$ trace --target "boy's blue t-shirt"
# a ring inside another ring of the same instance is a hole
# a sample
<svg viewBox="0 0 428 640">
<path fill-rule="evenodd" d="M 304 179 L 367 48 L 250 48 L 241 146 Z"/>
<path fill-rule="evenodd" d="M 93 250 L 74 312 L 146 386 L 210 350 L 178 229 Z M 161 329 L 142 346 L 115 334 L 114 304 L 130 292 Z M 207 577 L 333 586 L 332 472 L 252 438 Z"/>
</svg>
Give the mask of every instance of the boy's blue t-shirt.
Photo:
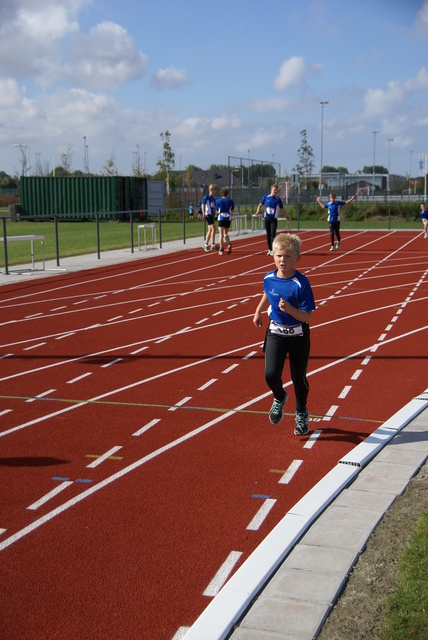
<svg viewBox="0 0 428 640">
<path fill-rule="evenodd" d="M 204 210 L 206 215 L 210 215 L 215 216 L 216 201 L 213 195 L 206 194 L 202 200 L 202 206 L 206 206 Z M 208 207 L 209 211 L 205 211 Z"/>
<path fill-rule="evenodd" d="M 295 275 L 291 278 L 278 278 L 276 269 L 267 273 L 264 278 L 264 291 L 270 303 L 268 314 L 272 320 L 279 324 L 293 326 L 298 322 L 295 318 L 283 312 L 279 308 L 279 303 L 281 298 L 289 302 L 295 308 L 305 311 L 313 311 L 315 308 L 315 302 L 311 286 L 307 277 L 296 270 Z"/>
<path fill-rule="evenodd" d="M 324 203 L 324 208 L 328 208 L 329 209 L 329 213 L 328 222 L 336 222 L 340 221 L 340 207 L 345 205 L 346 203 L 342 201 L 335 200 L 334 202 L 329 202 L 325 204 Z"/>
<path fill-rule="evenodd" d="M 234 208 L 234 204 L 233 200 L 227 197 L 222 197 L 216 201 L 216 209 L 218 216 L 218 220 L 227 220 L 231 219 L 231 215 Z"/>
<path fill-rule="evenodd" d="M 264 218 L 278 218 L 279 209 L 283 209 L 283 202 L 279 196 L 271 196 L 270 194 L 262 197 L 260 204 L 265 205 L 265 211 Z"/>
<path fill-rule="evenodd" d="M 428 209 L 424 209 L 426 210 L 420 210 L 420 214 L 423 221 L 423 219 L 428 219 Z"/>
</svg>

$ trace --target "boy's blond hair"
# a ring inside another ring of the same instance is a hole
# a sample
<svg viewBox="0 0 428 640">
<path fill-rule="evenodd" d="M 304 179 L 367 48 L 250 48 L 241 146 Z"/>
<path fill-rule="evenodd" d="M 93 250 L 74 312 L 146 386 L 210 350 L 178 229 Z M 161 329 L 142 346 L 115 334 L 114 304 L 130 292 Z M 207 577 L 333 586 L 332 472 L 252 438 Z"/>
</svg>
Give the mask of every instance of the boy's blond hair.
<svg viewBox="0 0 428 640">
<path fill-rule="evenodd" d="M 291 249 L 296 255 L 298 259 L 300 257 L 301 247 L 301 241 L 300 237 L 295 234 L 283 233 L 276 236 L 272 244 L 273 251 L 277 250 L 279 251 L 287 249 Z"/>
<path fill-rule="evenodd" d="M 217 190 L 217 185 L 215 184 L 210 184 L 209 187 L 209 192 L 211 192 L 213 190 Z"/>
</svg>

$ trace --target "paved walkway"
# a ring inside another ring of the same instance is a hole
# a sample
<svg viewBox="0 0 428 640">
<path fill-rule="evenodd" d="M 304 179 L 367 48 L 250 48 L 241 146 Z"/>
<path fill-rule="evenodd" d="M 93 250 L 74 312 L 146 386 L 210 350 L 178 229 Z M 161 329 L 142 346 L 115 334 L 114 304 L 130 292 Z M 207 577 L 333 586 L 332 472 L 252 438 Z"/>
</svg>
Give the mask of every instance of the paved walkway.
<svg viewBox="0 0 428 640">
<path fill-rule="evenodd" d="M 365 547 L 369 537 L 397 496 L 403 492 L 412 478 L 426 462 L 428 455 L 428 390 L 427 388 L 348 454 L 289 512 L 227 583 L 189 630 L 182 630 L 185 640 L 311 640 L 315 639 L 358 557 Z M 164 243 L 162 249 L 150 247 L 143 251 L 127 249 L 101 252 L 100 260 L 96 254 L 61 259 L 59 268 L 55 261 L 46 261 L 45 270 L 38 263 L 32 270 L 32 264 L 11 267 L 8 275 L 2 270 L 0 274 L 0 285 L 11 284 L 25 280 L 85 270 L 153 256 L 154 252 L 165 255 L 188 248 L 201 248 L 202 237 L 189 240 Z"/>
</svg>

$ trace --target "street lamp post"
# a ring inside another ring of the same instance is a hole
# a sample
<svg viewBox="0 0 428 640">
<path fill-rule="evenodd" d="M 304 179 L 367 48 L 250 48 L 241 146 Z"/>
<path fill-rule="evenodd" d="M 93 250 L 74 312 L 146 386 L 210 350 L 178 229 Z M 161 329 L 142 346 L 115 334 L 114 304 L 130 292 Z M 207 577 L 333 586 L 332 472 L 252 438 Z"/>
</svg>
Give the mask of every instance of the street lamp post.
<svg viewBox="0 0 428 640">
<path fill-rule="evenodd" d="M 393 140 L 395 139 L 389 138 L 388 141 L 388 190 L 388 195 L 390 191 L 390 160 L 391 146 L 391 142 L 395 141 Z"/>
<path fill-rule="evenodd" d="M 380 132 L 378 131 L 373 131 L 374 141 L 374 147 L 373 166 L 373 195 L 375 192 L 375 173 L 376 153 L 376 135 Z"/>
<path fill-rule="evenodd" d="M 322 101 L 320 102 L 321 108 L 321 148 L 320 169 L 320 182 L 319 186 L 320 194 L 321 196 L 322 188 L 322 179 L 323 157 L 323 120 L 324 106 L 328 104 L 328 102 L 326 101 Z"/>
<path fill-rule="evenodd" d="M 412 171 L 412 156 L 414 152 L 414 150 L 410 150 L 410 166 L 409 183 L 409 194 L 411 194 L 411 189 Z"/>
</svg>

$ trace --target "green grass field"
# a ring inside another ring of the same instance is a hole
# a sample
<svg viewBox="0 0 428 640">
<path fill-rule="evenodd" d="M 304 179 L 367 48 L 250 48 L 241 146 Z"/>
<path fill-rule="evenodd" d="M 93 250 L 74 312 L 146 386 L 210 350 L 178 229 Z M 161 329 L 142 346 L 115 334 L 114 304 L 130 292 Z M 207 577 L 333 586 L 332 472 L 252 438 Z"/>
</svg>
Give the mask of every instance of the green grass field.
<svg viewBox="0 0 428 640">
<path fill-rule="evenodd" d="M 422 516 L 410 541 L 398 563 L 398 577 L 394 592 L 387 599 L 387 629 L 380 635 L 380 640 L 401 640 L 405 639 L 422 640 L 428 638 L 428 618 L 427 614 L 428 606 L 428 511 L 425 511 Z"/>
</svg>

